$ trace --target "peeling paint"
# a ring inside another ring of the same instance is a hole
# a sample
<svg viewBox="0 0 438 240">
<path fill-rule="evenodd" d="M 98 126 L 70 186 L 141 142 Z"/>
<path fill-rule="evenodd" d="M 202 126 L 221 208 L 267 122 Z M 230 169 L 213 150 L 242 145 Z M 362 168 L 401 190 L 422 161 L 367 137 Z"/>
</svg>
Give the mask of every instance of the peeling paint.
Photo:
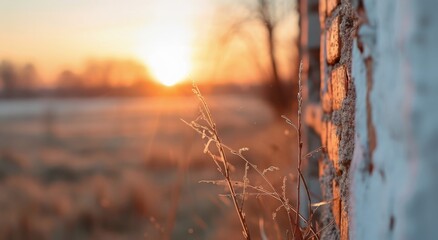
<svg viewBox="0 0 438 240">
<path fill-rule="evenodd" d="M 355 146 L 352 168 L 351 199 L 351 225 L 350 237 L 356 239 L 435 239 L 438 195 L 438 175 L 436 175 L 438 150 L 438 111 L 434 110 L 438 101 L 438 86 L 436 64 L 438 60 L 438 48 L 435 43 L 438 38 L 438 16 L 436 12 L 438 2 L 430 0 L 419 1 L 393 0 L 382 1 L 364 0 L 357 5 L 366 15 L 361 19 L 366 19 L 358 32 L 360 39 L 353 44 L 353 55 L 352 76 L 355 80 L 357 94 Z"/>
</svg>

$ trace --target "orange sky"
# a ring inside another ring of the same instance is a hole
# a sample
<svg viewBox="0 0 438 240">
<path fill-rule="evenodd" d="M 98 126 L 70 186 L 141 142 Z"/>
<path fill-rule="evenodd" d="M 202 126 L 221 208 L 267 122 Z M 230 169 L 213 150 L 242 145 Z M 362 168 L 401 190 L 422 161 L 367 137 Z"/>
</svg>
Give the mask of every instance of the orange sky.
<svg viewBox="0 0 438 240">
<path fill-rule="evenodd" d="M 0 59 L 7 59 L 19 63 L 32 62 L 37 66 L 40 76 L 49 81 L 54 79 L 61 70 L 68 68 L 79 71 L 85 60 L 92 58 L 124 58 L 137 60 L 145 64 L 156 78 L 160 78 L 166 84 L 189 77 L 193 79 L 211 79 L 237 81 L 244 81 L 248 79 L 257 79 L 261 74 L 254 61 L 254 50 L 257 46 L 251 46 L 244 40 L 238 39 L 229 43 L 226 48 L 218 46 L 220 31 L 225 32 L 230 20 L 230 12 L 221 12 L 220 10 L 233 9 L 235 15 L 246 10 L 236 10 L 239 6 L 234 7 L 232 1 L 206 0 L 147 0 L 126 0 L 122 1 L 94 0 L 60 1 L 56 0 L 0 1 Z M 291 17 L 286 24 L 290 36 L 294 34 L 295 17 Z M 252 35 L 257 36 L 259 31 L 256 27 L 249 30 Z M 263 51 L 256 51 L 260 58 L 263 63 Z M 282 57 L 286 59 L 290 58 L 290 51 Z M 255 45 L 261 42 L 257 39 Z"/>
</svg>

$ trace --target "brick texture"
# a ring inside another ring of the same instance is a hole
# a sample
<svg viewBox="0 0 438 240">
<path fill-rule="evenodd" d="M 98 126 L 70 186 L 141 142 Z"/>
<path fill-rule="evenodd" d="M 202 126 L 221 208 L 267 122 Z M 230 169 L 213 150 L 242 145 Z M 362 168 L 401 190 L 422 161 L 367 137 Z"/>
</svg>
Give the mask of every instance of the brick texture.
<svg viewBox="0 0 438 240">
<path fill-rule="evenodd" d="M 330 123 L 323 121 L 322 123 L 321 138 L 321 142 L 323 147 L 327 148 L 328 130 L 328 124 Z"/>
<path fill-rule="evenodd" d="M 338 169 L 339 153 L 339 145 L 340 139 L 337 134 L 337 128 L 333 123 L 329 123 L 328 125 L 327 142 L 327 150 L 329 158 L 333 163 L 333 164 L 337 170 Z"/>
<path fill-rule="evenodd" d="M 332 89 L 332 100 L 333 100 L 332 104 L 333 110 L 337 110 L 341 109 L 343 100 L 344 100 L 347 94 L 347 79 L 346 70 L 344 65 L 342 65 L 331 72 L 331 80 L 330 78 Z"/>
<path fill-rule="evenodd" d="M 336 225 L 340 226 L 342 220 L 341 219 L 341 214 L 342 206 L 340 198 L 340 190 L 339 186 L 335 181 L 331 184 L 333 184 L 333 203 L 332 207 L 335 219 Z"/>
<path fill-rule="evenodd" d="M 349 45 L 348 42 L 343 43 L 342 41 L 352 41 L 346 33 L 353 32 L 350 25 L 344 23 L 341 27 L 341 22 L 352 18 L 346 14 L 351 14 L 350 6 L 347 1 L 335 0 L 318 0 L 319 6 L 319 19 L 321 32 L 320 41 L 320 57 L 319 61 L 320 77 L 319 89 L 315 89 L 313 84 L 308 91 L 319 91 L 320 95 L 319 103 L 320 107 L 312 105 L 312 108 L 320 110 L 320 116 L 314 111 L 309 111 L 309 116 L 306 121 L 320 136 L 321 143 L 324 148 L 324 152 L 323 161 L 320 161 L 319 170 L 320 177 L 326 177 L 327 172 L 333 172 L 333 180 L 330 182 L 324 182 L 321 188 L 323 193 L 327 193 L 325 201 L 332 201 L 332 208 L 327 210 L 332 212 L 333 219 L 329 219 L 335 223 L 336 228 L 331 230 L 327 235 L 322 235 L 324 239 L 332 239 L 339 236 L 341 240 L 345 240 L 349 239 L 349 219 L 348 210 L 346 204 L 348 200 L 344 195 L 344 183 L 338 180 L 347 175 L 349 166 L 344 163 L 348 160 L 344 153 L 342 156 L 339 155 L 340 149 L 344 149 L 345 141 L 341 141 L 341 137 L 349 140 L 352 136 L 348 135 L 343 127 L 344 122 L 334 124 L 335 114 L 351 114 L 349 108 L 342 108 L 344 101 L 349 95 L 354 93 L 349 90 L 350 83 L 347 75 L 350 68 L 351 51 L 344 47 Z M 333 166 L 334 169 L 327 170 Z M 343 165 L 339 165 L 341 161 Z"/>
<path fill-rule="evenodd" d="M 333 21 L 330 26 L 326 36 L 326 43 L 327 59 L 327 63 L 332 65 L 334 64 L 340 59 L 341 49 L 340 28 L 340 16 L 337 16 Z"/>
<path fill-rule="evenodd" d="M 330 89 L 329 91 L 322 93 L 321 100 L 322 108 L 324 112 L 329 113 L 332 111 L 332 101 L 333 103 L 332 97 Z"/>
<path fill-rule="evenodd" d="M 326 7 L 327 15 L 331 15 L 334 9 L 340 4 L 340 0 L 327 0 Z"/>
<path fill-rule="evenodd" d="M 327 0 L 319 0 L 319 10 L 320 24 L 322 29 L 323 27 L 325 22 L 326 16 L 327 7 L 326 9 L 327 4 Z"/>
<path fill-rule="evenodd" d="M 344 240 L 349 239 L 349 232 L 348 234 L 349 229 L 348 214 L 346 210 L 345 209 L 341 209 L 341 215 L 340 232 L 341 232 L 340 239 Z"/>
</svg>

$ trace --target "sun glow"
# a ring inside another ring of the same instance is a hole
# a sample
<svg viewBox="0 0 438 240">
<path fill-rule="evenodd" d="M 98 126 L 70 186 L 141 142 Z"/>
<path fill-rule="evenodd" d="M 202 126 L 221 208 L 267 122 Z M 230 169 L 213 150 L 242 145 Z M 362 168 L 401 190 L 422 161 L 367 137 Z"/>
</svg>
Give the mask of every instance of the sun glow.
<svg viewBox="0 0 438 240">
<path fill-rule="evenodd" d="M 147 29 L 141 38 L 142 40 L 138 52 L 139 56 L 145 63 L 157 81 L 166 86 L 172 86 L 187 79 L 191 69 L 191 51 L 190 38 L 191 32 L 186 26 L 175 26 L 167 27 L 162 25 L 155 28 L 151 27 Z"/>
</svg>

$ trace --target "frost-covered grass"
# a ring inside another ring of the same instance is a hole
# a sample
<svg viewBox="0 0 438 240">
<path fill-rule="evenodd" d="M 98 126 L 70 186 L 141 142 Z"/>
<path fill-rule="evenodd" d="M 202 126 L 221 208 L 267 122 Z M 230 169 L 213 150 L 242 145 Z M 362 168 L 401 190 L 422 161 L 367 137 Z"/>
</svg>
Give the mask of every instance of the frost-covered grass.
<svg viewBox="0 0 438 240">
<path fill-rule="evenodd" d="M 107 239 L 162 239 L 170 236 L 174 239 L 220 239 L 231 234 L 240 234 L 239 225 L 234 216 L 227 197 L 217 197 L 222 191 L 197 182 L 219 176 L 212 164 L 199 150 L 203 146 L 196 135 L 181 122 L 179 118 L 192 119 L 198 114 L 196 98 L 174 97 L 173 98 L 68 100 L 33 100 L 4 102 L 0 103 L 0 193 L 0 206 L 2 214 L 0 221 L 0 239 Z M 251 150 L 247 158 L 255 161 L 262 169 L 276 164 L 284 172 L 292 170 L 291 160 L 294 155 L 289 146 L 295 136 L 287 125 L 276 120 L 267 106 L 255 97 L 243 98 L 235 96 L 207 96 L 224 140 L 231 146 L 240 146 L 243 141 Z M 248 203 L 248 207 L 261 208 L 258 203 Z M 282 179 L 276 179 L 274 185 L 281 186 Z M 267 209 L 264 213 L 269 220 L 271 215 Z M 271 204 L 266 200 L 263 205 Z M 249 221 L 258 221 L 258 217 Z"/>
<path fill-rule="evenodd" d="M 302 65 L 300 65 L 299 89 L 297 99 L 298 107 L 296 124 L 284 115 L 282 117 L 296 134 L 297 155 L 296 162 L 290 161 L 289 165 L 296 165 L 296 171 L 288 173 L 292 179 L 277 173 L 280 169 L 275 164 L 265 168 L 261 168 L 246 157 L 249 147 L 234 148 L 224 143 L 219 133 L 219 129 L 208 103 L 195 82 L 193 86 L 193 91 L 199 101 L 199 114 L 195 120 L 189 122 L 183 119 L 182 121 L 200 135 L 204 142 L 203 153 L 207 155 L 215 165 L 217 170 L 221 174 L 221 179 L 202 180 L 201 183 L 208 183 L 226 187 L 223 196 L 227 197 L 234 207 L 235 213 L 239 221 L 241 232 L 246 240 L 250 240 L 255 236 L 264 239 L 279 238 L 300 240 L 305 239 L 319 239 L 318 221 L 314 216 L 317 207 L 329 203 L 324 201 L 313 206 L 311 193 L 307 182 L 302 173 L 302 162 L 324 148 L 320 147 L 307 154 L 303 154 L 302 113 L 302 94 L 301 75 Z M 261 210 L 253 207 L 247 207 L 247 200 L 254 196 L 272 215 L 273 222 L 265 227 L 266 218 Z M 287 187 L 292 182 L 295 187 L 295 201 L 289 199 L 291 191 Z M 269 176 L 282 179 L 281 187 L 276 186 Z M 250 219 L 258 217 L 258 225 L 250 227 Z M 278 213 L 283 213 L 285 220 L 276 220 Z M 231 161 L 232 157 L 238 160 L 236 164 L 243 165 L 240 169 L 235 167 L 236 162 Z M 307 204 L 300 207 L 302 198 L 307 199 Z M 301 215 L 302 209 L 308 209 L 306 216 Z M 270 204 L 265 204 L 266 198 L 271 200 Z M 242 176 L 238 179 L 239 169 Z M 286 158 L 286 162 L 292 159 Z M 299 196 L 303 193 L 303 198 Z"/>
</svg>

